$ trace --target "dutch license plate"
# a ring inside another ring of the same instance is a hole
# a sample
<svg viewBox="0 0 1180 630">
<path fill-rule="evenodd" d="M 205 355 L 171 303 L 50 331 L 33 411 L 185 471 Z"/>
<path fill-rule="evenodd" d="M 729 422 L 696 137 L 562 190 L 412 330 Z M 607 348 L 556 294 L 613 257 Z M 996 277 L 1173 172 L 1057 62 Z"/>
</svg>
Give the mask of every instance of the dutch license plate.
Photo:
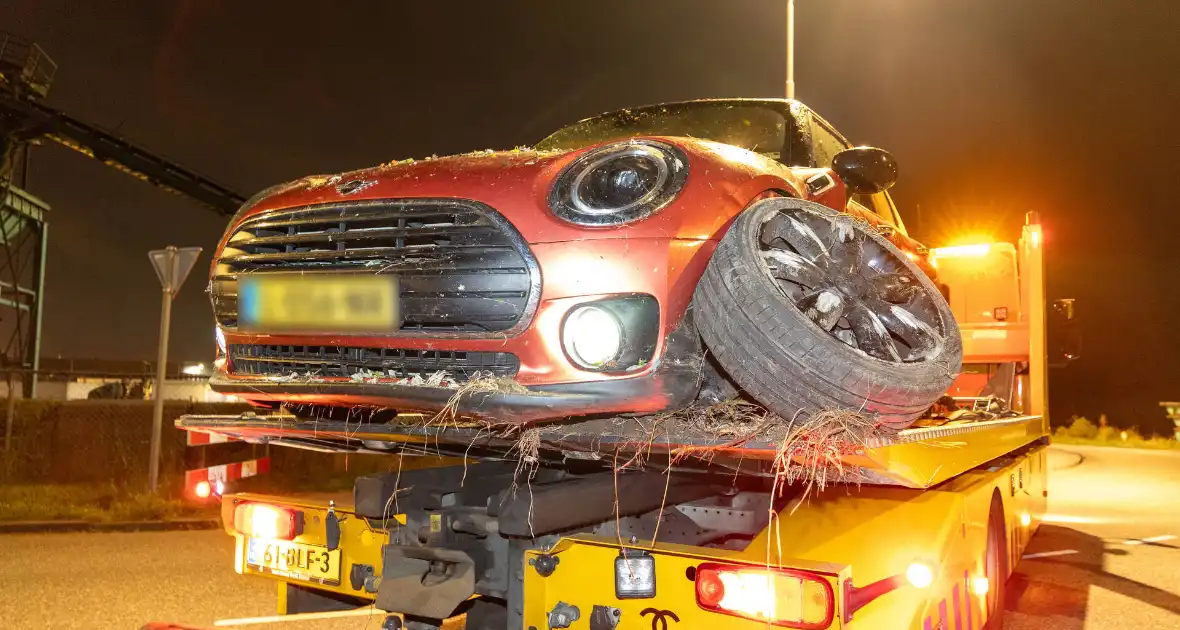
<svg viewBox="0 0 1180 630">
<path fill-rule="evenodd" d="M 297 543 L 256 538 L 250 538 L 246 544 L 246 566 L 260 572 L 326 585 L 339 585 L 341 570 L 341 551 L 338 549 L 330 551 L 325 547 Z"/>
<path fill-rule="evenodd" d="M 245 330 L 301 332 L 386 332 L 396 330 L 399 325 L 399 290 L 396 275 L 313 275 L 259 274 L 242 276 L 239 281 L 238 294 L 239 324 Z"/>
</svg>

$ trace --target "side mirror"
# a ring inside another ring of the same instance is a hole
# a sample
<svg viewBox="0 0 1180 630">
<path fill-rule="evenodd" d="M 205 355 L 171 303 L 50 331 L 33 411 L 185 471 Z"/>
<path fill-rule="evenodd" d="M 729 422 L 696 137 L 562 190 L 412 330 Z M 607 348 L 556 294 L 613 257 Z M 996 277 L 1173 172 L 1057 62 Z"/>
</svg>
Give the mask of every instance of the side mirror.
<svg viewBox="0 0 1180 630">
<path fill-rule="evenodd" d="M 1061 367 L 1080 357 L 1082 342 L 1080 325 L 1076 317 L 1075 299 L 1059 299 L 1051 302 L 1047 314 L 1047 329 L 1048 363 L 1050 367 Z"/>
<path fill-rule="evenodd" d="M 897 161 L 890 153 L 882 149 L 866 146 L 847 149 L 838 153 L 833 159 L 832 168 L 842 179 L 851 194 L 874 194 L 886 190 L 894 185 L 898 177 Z"/>
</svg>

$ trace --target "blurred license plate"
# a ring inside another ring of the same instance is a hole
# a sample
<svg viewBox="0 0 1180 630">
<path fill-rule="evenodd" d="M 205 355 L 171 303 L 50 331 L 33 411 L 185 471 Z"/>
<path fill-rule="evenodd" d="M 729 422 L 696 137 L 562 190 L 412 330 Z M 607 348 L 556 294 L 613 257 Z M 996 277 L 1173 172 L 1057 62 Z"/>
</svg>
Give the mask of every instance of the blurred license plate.
<svg viewBox="0 0 1180 630">
<path fill-rule="evenodd" d="M 335 332 L 339 331 L 382 332 L 397 330 L 399 323 L 399 295 L 397 277 L 388 275 L 258 275 L 240 277 L 238 301 L 240 325 L 247 330 L 310 332 Z"/>
<path fill-rule="evenodd" d="M 339 549 L 329 551 L 326 547 L 257 538 L 247 539 L 246 566 L 257 571 L 310 582 L 337 586 L 340 582 L 341 564 L 341 553 Z"/>
</svg>

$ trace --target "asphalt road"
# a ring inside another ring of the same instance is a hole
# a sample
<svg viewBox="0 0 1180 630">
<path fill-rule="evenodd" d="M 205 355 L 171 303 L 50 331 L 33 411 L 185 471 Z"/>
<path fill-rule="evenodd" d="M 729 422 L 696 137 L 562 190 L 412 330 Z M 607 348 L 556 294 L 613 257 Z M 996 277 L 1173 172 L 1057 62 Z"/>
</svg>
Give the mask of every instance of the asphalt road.
<svg viewBox="0 0 1180 630">
<path fill-rule="evenodd" d="M 1021 561 L 1010 586 L 1006 630 L 1170 629 L 1180 627 L 1180 537 L 1180 512 L 1180 453 L 1073 447 L 1053 447 L 1049 522 L 1032 542 L 1028 554 L 1058 553 Z M 268 580 L 240 577 L 231 570 L 233 551 L 228 537 L 218 531 L 164 533 L 0 535 L 0 627 L 13 630 L 53 628 L 135 629 L 148 620 L 165 620 L 207 626 L 220 619 L 273 615 L 275 588 Z M 280 630 L 377 630 L 379 619 L 356 619 L 247 626 Z"/>
<path fill-rule="evenodd" d="M 1005 629 L 1017 630 L 1180 629 L 1180 452 L 1064 446 L 1052 448 L 1048 521 L 1033 539 L 1009 586 Z"/>
</svg>

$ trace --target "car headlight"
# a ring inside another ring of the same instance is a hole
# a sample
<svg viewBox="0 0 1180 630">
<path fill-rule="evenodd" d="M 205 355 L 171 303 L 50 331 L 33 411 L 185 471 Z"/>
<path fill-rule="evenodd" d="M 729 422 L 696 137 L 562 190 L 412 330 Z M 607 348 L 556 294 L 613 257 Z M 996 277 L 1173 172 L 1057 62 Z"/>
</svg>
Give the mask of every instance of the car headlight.
<svg viewBox="0 0 1180 630">
<path fill-rule="evenodd" d="M 221 355 L 227 355 L 227 345 L 225 335 L 220 325 L 215 326 L 215 337 L 217 348 Z"/>
<path fill-rule="evenodd" d="M 579 305 L 570 310 L 563 322 L 561 332 L 562 346 L 571 362 L 585 370 L 607 372 L 626 372 L 639 369 L 651 362 L 659 332 L 659 305 L 652 296 L 641 295 L 606 299 Z"/>
<path fill-rule="evenodd" d="M 687 159 L 678 148 L 662 142 L 639 140 L 597 148 L 579 157 L 566 167 L 558 177 L 550 194 L 550 206 L 557 216 L 572 223 L 589 226 L 614 226 L 644 218 L 663 208 L 677 196 L 682 188 L 688 172 Z"/>
</svg>

